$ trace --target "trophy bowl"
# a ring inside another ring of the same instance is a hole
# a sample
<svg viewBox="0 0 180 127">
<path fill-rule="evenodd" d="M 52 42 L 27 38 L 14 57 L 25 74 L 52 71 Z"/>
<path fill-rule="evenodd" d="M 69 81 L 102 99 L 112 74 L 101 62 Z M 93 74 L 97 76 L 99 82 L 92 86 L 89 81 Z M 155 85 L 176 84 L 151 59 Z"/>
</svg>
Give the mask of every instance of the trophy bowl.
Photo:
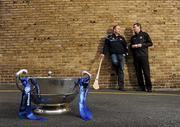
<svg viewBox="0 0 180 127">
<path fill-rule="evenodd" d="M 67 112 L 71 110 L 70 108 L 70 104 L 76 97 L 79 93 L 79 80 L 83 77 L 52 77 L 52 73 L 50 70 L 48 73 L 48 77 L 29 77 L 25 76 L 28 72 L 27 69 L 20 69 L 16 74 L 16 85 L 18 89 L 22 92 L 22 105 L 30 105 L 26 102 L 30 102 L 27 100 L 25 100 L 24 96 L 28 96 L 29 95 L 24 95 L 24 92 L 28 91 L 30 88 L 30 99 L 36 106 L 36 107 L 33 111 L 38 114 L 59 114 Z M 87 76 L 91 78 L 91 74 L 86 71 L 82 71 L 82 76 Z M 27 77 L 25 79 L 27 80 L 24 80 L 23 76 Z"/>
<path fill-rule="evenodd" d="M 70 107 L 69 104 L 75 99 L 79 92 L 78 79 L 80 78 L 74 77 L 30 77 L 37 83 L 39 87 L 39 92 L 38 92 L 34 89 L 31 94 L 33 103 L 38 106 L 34 111 L 35 113 L 40 114 L 59 114 L 64 113 L 70 111 Z"/>
</svg>

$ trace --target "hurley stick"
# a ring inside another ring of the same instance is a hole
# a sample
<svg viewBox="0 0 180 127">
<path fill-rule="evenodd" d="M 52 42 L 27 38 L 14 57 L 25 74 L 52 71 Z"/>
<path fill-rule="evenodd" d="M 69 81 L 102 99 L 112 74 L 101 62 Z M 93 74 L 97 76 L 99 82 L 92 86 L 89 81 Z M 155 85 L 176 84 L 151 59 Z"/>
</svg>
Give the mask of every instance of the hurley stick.
<svg viewBox="0 0 180 127">
<path fill-rule="evenodd" d="M 95 80 L 93 86 L 94 89 L 99 89 L 99 76 L 102 63 L 103 59 L 102 57 L 101 57 L 98 70 Z"/>
</svg>

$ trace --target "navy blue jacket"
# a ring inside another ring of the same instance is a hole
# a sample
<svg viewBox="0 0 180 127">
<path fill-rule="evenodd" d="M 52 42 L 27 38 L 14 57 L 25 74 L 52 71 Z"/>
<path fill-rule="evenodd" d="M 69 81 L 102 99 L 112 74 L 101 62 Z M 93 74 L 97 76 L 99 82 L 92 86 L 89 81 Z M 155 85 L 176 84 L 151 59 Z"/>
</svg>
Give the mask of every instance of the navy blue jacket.
<svg viewBox="0 0 180 127">
<path fill-rule="evenodd" d="M 134 35 L 133 37 L 132 35 L 130 47 L 132 51 L 134 56 L 136 57 L 137 56 L 148 56 L 148 47 L 153 45 L 153 44 L 149 35 L 148 34 L 148 33 L 140 31 L 139 33 Z M 138 48 L 132 48 L 132 44 L 133 45 L 136 44 L 142 44 L 142 47 Z"/>
<path fill-rule="evenodd" d="M 128 53 L 128 48 L 127 43 L 124 37 L 120 35 L 116 36 L 115 34 L 112 34 L 108 36 L 105 40 L 104 46 L 103 49 L 103 54 L 107 55 L 106 54 L 108 53 L 113 54 L 123 54 L 127 55 Z"/>
</svg>

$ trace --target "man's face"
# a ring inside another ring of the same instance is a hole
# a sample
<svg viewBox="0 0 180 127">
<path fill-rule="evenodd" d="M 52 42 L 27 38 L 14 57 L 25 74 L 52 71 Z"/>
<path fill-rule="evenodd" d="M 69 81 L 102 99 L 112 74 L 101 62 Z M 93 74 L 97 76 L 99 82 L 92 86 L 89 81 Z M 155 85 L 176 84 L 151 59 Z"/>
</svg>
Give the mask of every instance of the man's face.
<svg viewBox="0 0 180 127">
<path fill-rule="evenodd" d="M 133 26 L 133 30 L 135 33 L 139 33 L 141 29 L 140 30 L 140 26 L 134 25 Z"/>
<path fill-rule="evenodd" d="M 114 30 L 114 33 L 120 34 L 120 26 L 116 26 Z"/>
</svg>

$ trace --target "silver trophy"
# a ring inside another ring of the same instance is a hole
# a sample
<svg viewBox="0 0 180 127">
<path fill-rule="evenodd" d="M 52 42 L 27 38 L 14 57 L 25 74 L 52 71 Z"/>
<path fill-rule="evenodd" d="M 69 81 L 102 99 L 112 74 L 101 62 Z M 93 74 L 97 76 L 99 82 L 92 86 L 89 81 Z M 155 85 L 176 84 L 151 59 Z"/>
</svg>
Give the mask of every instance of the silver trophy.
<svg viewBox="0 0 180 127">
<path fill-rule="evenodd" d="M 46 77 L 29 77 L 34 81 L 30 83 L 32 87 L 31 94 L 32 101 L 37 107 L 34 111 L 35 113 L 40 114 L 59 114 L 64 113 L 70 111 L 70 103 L 75 99 L 79 92 L 79 88 L 78 81 L 80 77 L 54 77 L 52 76 L 52 72 L 49 71 L 48 76 Z M 16 83 L 17 87 L 21 92 L 23 89 L 22 83 L 20 83 L 20 79 L 21 79 L 23 74 L 27 74 L 29 72 L 25 69 L 22 69 L 16 73 Z M 82 71 L 83 75 L 87 75 L 90 76 L 92 75 L 85 71 Z M 38 84 L 38 90 L 37 92 L 37 87 L 34 86 L 35 82 L 37 86 Z"/>
</svg>

